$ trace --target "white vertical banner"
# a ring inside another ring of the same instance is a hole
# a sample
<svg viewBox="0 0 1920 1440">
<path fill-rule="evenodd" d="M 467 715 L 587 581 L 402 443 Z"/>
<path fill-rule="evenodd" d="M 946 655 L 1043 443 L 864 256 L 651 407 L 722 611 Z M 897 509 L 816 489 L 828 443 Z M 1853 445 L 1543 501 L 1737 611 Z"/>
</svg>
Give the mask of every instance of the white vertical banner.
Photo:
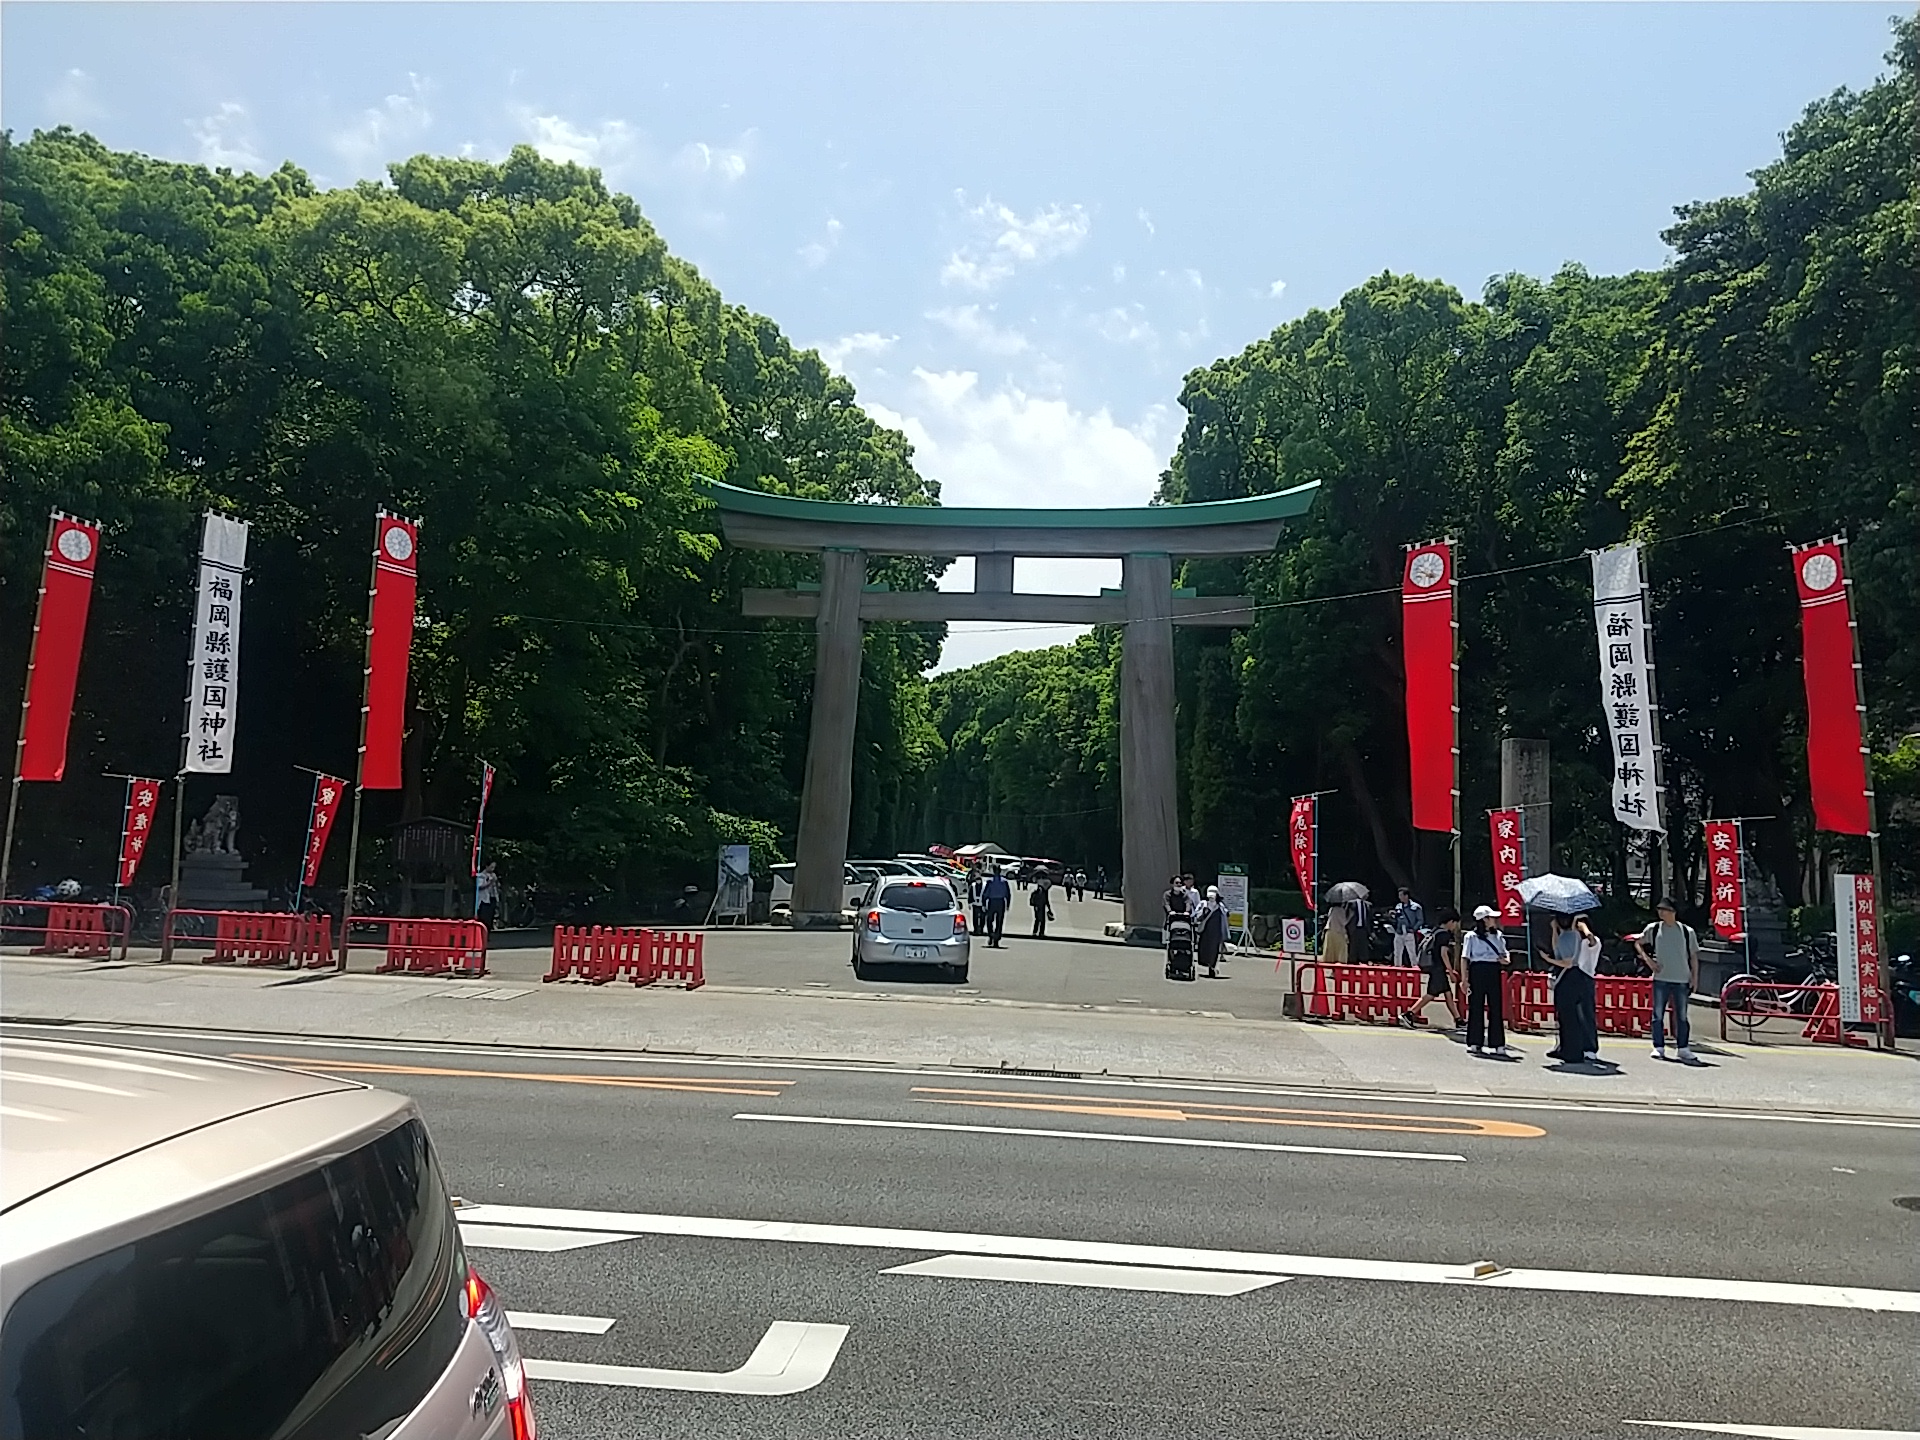
<svg viewBox="0 0 1920 1440">
<path fill-rule="evenodd" d="M 1840 1019 L 1846 1023 L 1878 1023 L 1882 1017 L 1881 997 L 1883 992 L 1878 937 L 1877 901 L 1872 876 L 1835 873 L 1833 879 Z"/>
<path fill-rule="evenodd" d="M 1655 738 L 1656 718 L 1647 618 L 1647 601 L 1638 544 L 1627 543 L 1591 554 L 1603 721 L 1611 748 L 1614 772 L 1612 790 L 1614 815 L 1621 824 L 1642 831 L 1664 831 Z"/>
<path fill-rule="evenodd" d="M 184 768 L 188 773 L 226 773 L 231 772 L 239 676 L 240 621 L 248 532 L 248 524 L 209 512 L 204 517 L 193 642 L 189 657 Z"/>
</svg>

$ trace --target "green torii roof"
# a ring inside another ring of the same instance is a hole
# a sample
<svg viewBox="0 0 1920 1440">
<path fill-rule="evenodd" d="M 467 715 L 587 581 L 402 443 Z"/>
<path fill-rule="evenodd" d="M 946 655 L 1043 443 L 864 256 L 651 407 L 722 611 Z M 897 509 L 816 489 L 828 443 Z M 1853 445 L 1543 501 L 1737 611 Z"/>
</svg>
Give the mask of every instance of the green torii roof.
<svg viewBox="0 0 1920 1440">
<path fill-rule="evenodd" d="M 1006 553 L 1028 556 L 1109 556 L 1153 552 L 1217 555 L 1263 553 L 1272 548 L 1284 523 L 1308 513 L 1319 484 L 1314 481 L 1271 494 L 1182 505 L 1086 509 L 905 506 L 840 502 L 777 495 L 705 480 L 700 487 L 719 509 L 728 541 L 752 548 L 799 550 L 830 548 L 864 549 L 880 553 L 947 555 Z"/>
</svg>

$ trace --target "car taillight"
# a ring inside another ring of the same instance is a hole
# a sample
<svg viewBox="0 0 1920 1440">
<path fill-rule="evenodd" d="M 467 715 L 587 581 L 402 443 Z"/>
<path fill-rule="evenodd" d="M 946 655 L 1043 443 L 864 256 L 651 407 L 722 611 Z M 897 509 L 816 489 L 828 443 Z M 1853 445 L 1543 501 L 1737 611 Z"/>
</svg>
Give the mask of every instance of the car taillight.
<svg viewBox="0 0 1920 1440">
<path fill-rule="evenodd" d="M 955 914 L 953 918 L 953 932 L 956 936 L 966 934 L 968 929 L 966 918 L 960 914 Z"/>
<path fill-rule="evenodd" d="M 877 932 L 880 928 L 880 913 L 878 909 L 867 911 L 865 919 L 866 930 Z"/>
<path fill-rule="evenodd" d="M 470 1267 L 465 1288 L 466 1311 L 469 1318 L 477 1322 L 496 1356 L 504 1382 L 512 1440 L 537 1440 L 537 1427 L 527 1391 L 524 1362 L 507 1316 L 497 1297 L 478 1272 Z"/>
</svg>

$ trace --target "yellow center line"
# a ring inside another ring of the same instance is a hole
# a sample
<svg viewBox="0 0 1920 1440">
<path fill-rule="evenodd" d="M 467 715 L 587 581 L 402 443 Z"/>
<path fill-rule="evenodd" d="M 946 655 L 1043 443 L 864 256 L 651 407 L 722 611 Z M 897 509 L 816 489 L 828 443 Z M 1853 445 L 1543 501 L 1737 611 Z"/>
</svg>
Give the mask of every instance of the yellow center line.
<svg viewBox="0 0 1920 1440">
<path fill-rule="evenodd" d="M 1066 1099 L 1043 1092 L 977 1090 L 914 1086 L 912 1093 L 925 1097 L 958 1097 L 929 1099 L 927 1103 L 1155 1120 L 1218 1122 L 1417 1134 L 1501 1138 L 1540 1138 L 1546 1130 L 1519 1122 L 1474 1117 L 1424 1116 L 1234 1105 L 1217 1102 L 1181 1102 L 1143 1106 L 1120 1097 L 1081 1097 Z"/>
<path fill-rule="evenodd" d="M 797 1083 L 792 1080 L 758 1078 L 584 1075 L 560 1073 L 497 1071 L 389 1064 L 369 1061 L 343 1061 L 308 1057 L 234 1052 L 229 1058 L 290 1065 L 307 1070 L 384 1075 L 468 1078 L 605 1086 L 731 1096 L 779 1097 L 782 1089 L 745 1087 L 786 1087 Z"/>
</svg>

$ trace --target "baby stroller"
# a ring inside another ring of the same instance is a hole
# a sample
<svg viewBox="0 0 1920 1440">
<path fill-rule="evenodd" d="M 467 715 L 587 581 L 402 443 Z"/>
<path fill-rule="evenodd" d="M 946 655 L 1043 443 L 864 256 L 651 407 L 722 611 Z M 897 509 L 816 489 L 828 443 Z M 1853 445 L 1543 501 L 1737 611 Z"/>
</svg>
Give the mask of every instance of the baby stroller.
<svg viewBox="0 0 1920 1440">
<path fill-rule="evenodd" d="M 1195 932 L 1190 918 L 1184 914 L 1173 914 L 1168 917 L 1166 925 L 1167 951 L 1165 974 L 1168 980 L 1189 981 L 1195 980 Z"/>
</svg>

